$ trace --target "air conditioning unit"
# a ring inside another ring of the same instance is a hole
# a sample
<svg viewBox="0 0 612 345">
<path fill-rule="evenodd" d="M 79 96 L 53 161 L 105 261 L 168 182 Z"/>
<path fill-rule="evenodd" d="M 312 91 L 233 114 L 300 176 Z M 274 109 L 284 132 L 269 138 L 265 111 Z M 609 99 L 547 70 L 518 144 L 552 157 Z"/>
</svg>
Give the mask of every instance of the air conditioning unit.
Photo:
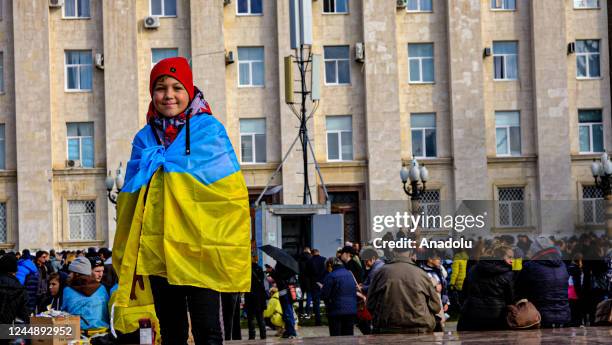
<svg viewBox="0 0 612 345">
<path fill-rule="evenodd" d="M 155 29 L 159 28 L 160 25 L 160 21 L 159 17 L 155 16 L 146 16 L 144 20 L 144 27 L 147 29 Z"/>
<path fill-rule="evenodd" d="M 231 0 L 223 0 L 224 7 L 225 6 L 226 6 L 230 4 L 231 4 Z"/>
<path fill-rule="evenodd" d="M 96 53 L 98 54 L 95 54 L 95 64 L 96 68 L 101 69 L 99 70 L 104 70 L 104 55 L 100 53 Z"/>
<path fill-rule="evenodd" d="M 398 9 L 405 9 L 406 7 L 406 0 L 397 0 L 397 5 L 396 5 Z"/>
<path fill-rule="evenodd" d="M 49 0 L 49 7 L 54 8 L 58 8 L 63 6 L 64 2 L 64 0 Z"/>
<path fill-rule="evenodd" d="M 483 57 L 486 57 L 491 56 L 492 52 L 491 53 L 491 48 L 489 47 L 485 47 L 483 53 Z"/>
<path fill-rule="evenodd" d="M 362 63 L 364 62 L 365 58 L 364 44 L 361 42 L 357 42 L 355 46 L 355 60 Z"/>
<path fill-rule="evenodd" d="M 569 55 L 575 53 L 575 42 L 570 42 L 568 45 L 567 50 L 567 54 Z"/>
<path fill-rule="evenodd" d="M 233 64 L 235 62 L 234 57 L 233 51 L 228 51 L 225 56 L 225 61 L 226 65 Z"/>
<path fill-rule="evenodd" d="M 65 165 L 66 168 L 80 168 L 82 167 L 81 162 L 80 160 L 72 160 L 68 159 L 70 160 L 66 160 Z"/>
</svg>

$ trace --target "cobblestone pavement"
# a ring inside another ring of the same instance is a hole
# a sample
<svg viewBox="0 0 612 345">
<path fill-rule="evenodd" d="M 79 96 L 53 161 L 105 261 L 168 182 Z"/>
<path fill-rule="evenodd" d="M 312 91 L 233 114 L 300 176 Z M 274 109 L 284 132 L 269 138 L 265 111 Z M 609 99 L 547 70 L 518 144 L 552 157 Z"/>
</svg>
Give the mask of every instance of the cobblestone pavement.
<svg viewBox="0 0 612 345">
<path fill-rule="evenodd" d="M 332 345 L 355 344 L 368 344 L 366 345 L 407 343 L 414 344 L 440 344 L 459 345 L 472 344 L 487 345 L 491 344 L 500 345 L 512 344 L 521 345 L 560 344 L 576 344 L 580 345 L 603 344 L 612 344 L 612 327 L 588 327 L 582 328 L 547 329 L 540 330 L 518 331 L 468 332 L 449 331 L 430 334 L 372 335 L 368 336 L 340 337 L 334 337 Z M 283 339 L 275 337 L 272 330 L 269 338 L 265 340 L 252 340 L 232 341 L 227 343 L 236 344 L 297 344 L 330 345 L 330 339 L 327 327 L 305 327 L 300 330 L 298 339 Z M 243 330 L 243 339 L 248 339 L 248 333 Z M 356 334 L 360 332 L 356 328 Z"/>
</svg>

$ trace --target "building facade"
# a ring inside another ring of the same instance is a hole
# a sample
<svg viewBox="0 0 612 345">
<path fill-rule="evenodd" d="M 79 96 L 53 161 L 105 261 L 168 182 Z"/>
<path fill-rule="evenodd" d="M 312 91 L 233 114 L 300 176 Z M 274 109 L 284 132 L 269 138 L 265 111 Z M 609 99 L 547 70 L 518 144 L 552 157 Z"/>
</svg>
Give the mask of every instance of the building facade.
<svg viewBox="0 0 612 345">
<path fill-rule="evenodd" d="M 344 213 L 346 239 L 367 241 L 367 211 L 361 200 L 406 200 L 399 177 L 400 168 L 415 157 L 430 170 L 425 207 L 434 210 L 441 200 L 499 200 L 495 227 L 498 231 L 539 229 L 555 233 L 573 226 L 586 229 L 603 223 L 599 190 L 593 187 L 590 162 L 612 145 L 610 94 L 609 19 L 606 0 L 406 0 L 313 0 L 313 54 L 322 54 L 321 99 L 309 127 L 315 154 L 330 195 L 332 211 Z M 178 55 L 190 58 L 196 85 L 202 89 L 216 116 L 224 123 L 238 155 L 253 200 L 261 192 L 296 137 L 299 124 L 284 100 L 283 58 L 293 53 L 289 43 L 289 1 L 255 0 L 196 1 L 180 0 L 35 0 L 5 1 L 1 3 L 0 38 L 1 93 L 0 98 L 0 248 L 62 248 L 111 245 L 114 231 L 114 207 L 108 200 L 104 181 L 109 171 L 128 160 L 133 136 L 143 126 L 150 97 L 148 87 L 150 68 L 161 58 Z M 315 201 L 324 202 L 320 179 L 316 178 L 314 164 L 304 173 L 301 152 L 293 151 L 272 183 L 276 187 L 266 201 L 297 205 L 302 202 L 303 174 L 308 172 Z M 565 217 L 549 217 L 548 200 L 566 200 L 575 205 Z M 157 28 L 145 28 L 145 18 L 154 15 L 160 20 Z M 363 43 L 364 59 L 356 59 L 356 47 Z"/>
</svg>

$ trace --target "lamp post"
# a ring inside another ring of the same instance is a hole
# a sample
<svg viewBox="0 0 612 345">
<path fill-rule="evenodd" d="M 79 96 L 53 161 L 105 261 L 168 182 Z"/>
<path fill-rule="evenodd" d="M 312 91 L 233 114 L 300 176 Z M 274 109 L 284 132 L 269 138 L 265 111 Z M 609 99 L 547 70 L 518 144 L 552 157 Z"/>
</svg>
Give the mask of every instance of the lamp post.
<svg viewBox="0 0 612 345">
<path fill-rule="evenodd" d="M 400 175 L 403 185 L 403 189 L 406 194 L 411 197 L 411 206 L 413 214 L 418 214 L 420 210 L 420 206 L 419 202 L 426 189 L 426 183 L 428 179 L 428 169 L 424 166 L 420 166 L 416 159 L 413 158 L 410 169 L 404 166 L 400 169 Z M 410 186 L 406 185 L 410 179 Z"/>
<path fill-rule="evenodd" d="M 595 181 L 595 184 L 602 192 L 604 200 L 606 229 L 608 236 L 612 236 L 612 163 L 607 153 L 603 153 L 601 156 L 599 161 L 594 160 L 591 166 L 591 171 Z"/>
<path fill-rule="evenodd" d="M 122 163 L 120 162 L 117 170 L 116 171 L 116 175 L 114 179 L 112 175 L 111 170 L 109 170 L 105 182 L 106 187 L 108 194 L 108 198 L 110 202 L 116 205 L 117 203 L 117 199 L 118 195 L 123 187 L 124 183 L 124 178 L 121 171 Z M 113 190 L 114 186 L 116 188 L 114 192 Z"/>
</svg>

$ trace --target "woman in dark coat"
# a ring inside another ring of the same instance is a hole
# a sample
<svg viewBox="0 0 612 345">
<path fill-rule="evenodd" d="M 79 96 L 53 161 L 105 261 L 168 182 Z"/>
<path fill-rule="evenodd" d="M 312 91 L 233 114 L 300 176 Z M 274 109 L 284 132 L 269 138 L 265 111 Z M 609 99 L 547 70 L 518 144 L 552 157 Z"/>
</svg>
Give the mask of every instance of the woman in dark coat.
<svg viewBox="0 0 612 345">
<path fill-rule="evenodd" d="M 457 331 L 495 330 L 507 328 L 506 317 L 507 306 L 514 301 L 513 286 L 514 273 L 512 271 L 513 252 L 511 247 L 501 246 L 494 250 L 493 257 L 484 257 L 471 269 L 463 286 L 466 298 L 457 327 Z"/>
<path fill-rule="evenodd" d="M 353 275 L 344 265 L 339 258 L 334 259 L 332 272 L 327 275 L 324 280 L 321 292 L 321 297 L 325 302 L 327 308 L 329 324 L 330 336 L 335 336 L 354 335 L 354 325 L 357 312 L 357 284 Z"/>
<path fill-rule="evenodd" d="M 566 268 L 559 251 L 547 238 L 541 236 L 536 239 L 531 246 L 535 253 L 531 258 L 529 262 L 525 263 L 517 278 L 516 288 L 517 300 L 525 298 L 532 302 L 540 313 L 542 318 L 541 325 L 543 328 L 552 327 L 562 327 L 570 323 L 571 317 L 568 296 L 568 285 L 569 275 Z"/>
</svg>

